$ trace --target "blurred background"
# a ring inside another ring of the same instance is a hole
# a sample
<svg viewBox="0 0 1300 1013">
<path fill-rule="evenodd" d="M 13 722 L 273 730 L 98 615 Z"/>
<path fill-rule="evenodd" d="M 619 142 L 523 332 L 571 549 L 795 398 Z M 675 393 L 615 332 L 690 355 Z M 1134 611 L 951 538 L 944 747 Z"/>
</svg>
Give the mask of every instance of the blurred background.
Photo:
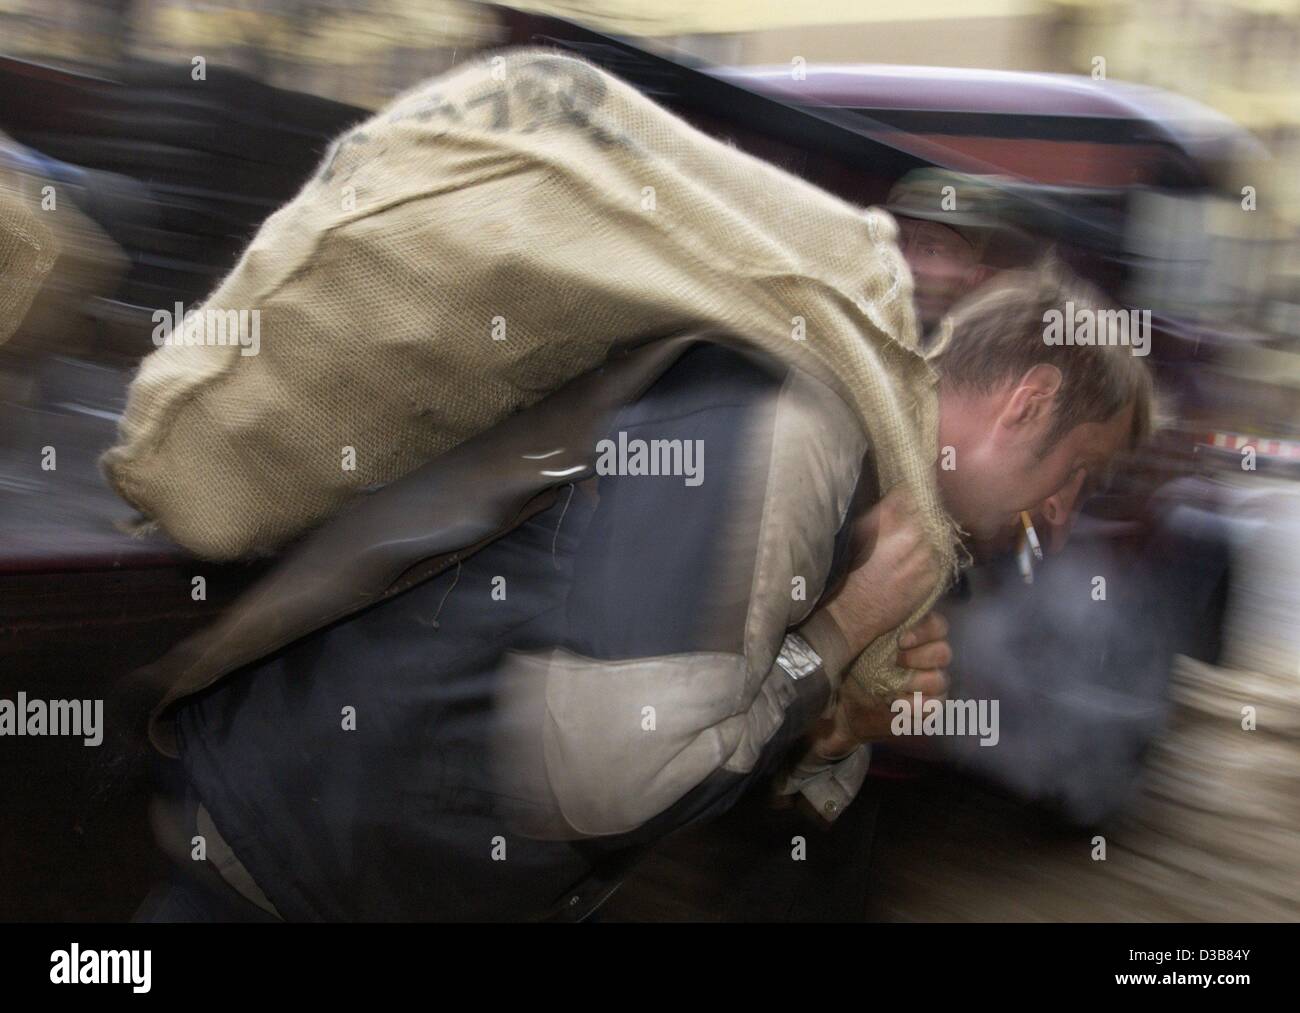
<svg viewBox="0 0 1300 1013">
<path fill-rule="evenodd" d="M 1047 562 L 1031 588 L 1005 560 L 976 567 L 952 602 L 957 692 L 1003 700 L 1004 748 L 983 751 L 945 742 L 925 756 L 878 750 L 871 781 L 827 852 L 858 876 L 789 879 L 786 826 L 760 807 L 672 840 L 633 875 L 604 918 L 1300 919 L 1300 118 L 1300 0 L 1020 0 L 831 0 L 806 6 L 742 0 L 484 4 L 447 0 L 204 3 L 161 0 L 0 0 L 0 189 L 15 226 L 0 295 L 0 455 L 0 646 L 6 695 L 39 680 L 51 696 L 86 696 L 208 621 L 261 572 L 257 564 L 214 568 L 207 602 L 189 600 L 186 559 L 162 538 L 125 536 L 131 512 L 105 488 L 94 462 L 111 441 L 132 369 L 149 350 L 152 310 L 202 301 L 264 221 L 315 169 L 331 139 L 407 88 L 496 46 L 555 44 L 600 63 L 705 129 L 853 201 L 924 219 L 926 169 L 987 189 L 979 263 L 986 275 L 1052 250 L 1126 306 L 1153 314 L 1152 358 L 1166 411 L 1159 438 L 1089 494 L 1068 549 Z M 7 810 L 34 814 L 0 828 L 0 918 L 125 918 L 163 860 L 149 851 L 143 800 L 113 813 L 87 836 L 69 790 L 84 757 L 54 748 L 5 755 Z M 1124 573 L 1128 592 L 1104 622 L 1067 605 L 1071 585 L 1093 573 Z M 35 210 L 53 182 L 68 213 L 47 221 Z M 38 468 L 41 447 L 63 448 L 57 473 Z M 1107 865 L 1093 859 L 1095 833 L 1112 844 Z M 1245 706 L 1257 708 L 1257 729 L 1241 726 Z"/>
<path fill-rule="evenodd" d="M 1205 113 L 1220 113 L 1254 143 L 1236 143 L 1212 169 L 1219 187 L 1213 201 L 1146 194 L 1130 241 L 1181 269 L 1134 279 L 1136 303 L 1178 310 L 1179 314 L 1280 335 L 1300 332 L 1300 72 L 1300 4 L 1286 0 L 1148 0 L 1142 3 L 1023 0 L 926 0 L 899 6 L 835 0 L 807 9 L 720 0 L 708 3 L 521 3 L 513 9 L 556 15 L 656 52 L 722 67 L 767 68 L 772 76 L 788 76 L 793 66 L 893 65 L 898 94 L 907 95 L 905 67 L 934 67 L 1077 75 L 1091 81 L 1151 86 L 1148 114 L 1193 131 L 1222 131 Z M 518 22 L 500 7 L 457 0 L 283 3 L 95 2 L 88 0 L 0 0 L 5 55 L 96 77 L 136 81 L 148 76 L 146 66 L 190 62 L 195 56 L 266 85 L 367 111 L 478 50 L 522 39 Z M 101 149 L 87 154 L 72 148 L 87 163 L 133 170 Z M 349 116 L 325 102 L 315 119 L 325 130 Z M 1242 215 L 1243 186 L 1256 192 L 1255 212 Z M 1026 89 L 1024 114 L 1046 111 Z M 297 111 L 303 130 L 315 126 L 301 102 Z M 988 155 L 987 144 L 965 146 L 973 154 Z M 9 93 L 4 102 L 22 105 L 23 97 Z M 1054 181 L 1073 182 L 1057 168 Z M 1257 367 L 1271 374 L 1273 359 Z"/>
</svg>

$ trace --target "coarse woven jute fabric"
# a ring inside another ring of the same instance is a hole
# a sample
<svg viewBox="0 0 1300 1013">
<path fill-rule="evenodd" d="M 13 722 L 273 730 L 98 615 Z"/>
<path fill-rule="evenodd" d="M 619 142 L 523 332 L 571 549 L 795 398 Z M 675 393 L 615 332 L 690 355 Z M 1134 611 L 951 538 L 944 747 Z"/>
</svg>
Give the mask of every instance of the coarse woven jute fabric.
<svg viewBox="0 0 1300 1013">
<path fill-rule="evenodd" d="M 40 197 L 33 195 L 25 185 L 23 175 L 5 165 L 2 152 L 9 139 L 0 133 L 0 345 L 11 338 L 22 322 L 56 261 L 60 248 L 55 232 L 40 217 Z"/>
<path fill-rule="evenodd" d="M 882 490 L 903 482 L 913 495 L 945 577 L 913 619 L 927 611 L 955 568 L 955 530 L 941 507 L 933 474 L 937 437 L 936 377 L 917 350 L 910 277 L 896 245 L 896 225 L 884 210 L 859 208 L 693 128 L 625 83 L 581 60 L 539 48 L 481 58 L 413 89 L 337 140 L 300 194 L 266 221 L 235 267 L 198 311 L 259 312 L 258 340 L 241 347 L 194 326 L 147 356 L 132 384 L 117 444 L 102 461 L 116 491 L 181 544 L 204 558 L 226 559 L 266 553 L 330 515 L 361 488 L 393 480 L 603 362 L 615 347 L 637 345 L 687 328 L 712 327 L 807 371 L 838 390 L 859 413 L 874 448 Z M 856 678 L 886 693 L 901 684 L 894 637 L 875 642 L 853 667 Z"/>
</svg>

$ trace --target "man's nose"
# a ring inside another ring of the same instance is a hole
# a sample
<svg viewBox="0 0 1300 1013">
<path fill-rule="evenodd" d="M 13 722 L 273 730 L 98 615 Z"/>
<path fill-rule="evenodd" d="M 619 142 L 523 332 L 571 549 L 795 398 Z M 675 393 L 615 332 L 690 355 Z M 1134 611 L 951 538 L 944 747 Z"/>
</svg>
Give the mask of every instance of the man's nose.
<svg viewBox="0 0 1300 1013">
<path fill-rule="evenodd" d="M 1081 468 L 1066 486 L 1043 501 L 1038 510 L 1047 527 L 1047 541 L 1049 551 L 1056 552 L 1063 548 L 1069 536 L 1074 514 L 1087 473 Z"/>
</svg>

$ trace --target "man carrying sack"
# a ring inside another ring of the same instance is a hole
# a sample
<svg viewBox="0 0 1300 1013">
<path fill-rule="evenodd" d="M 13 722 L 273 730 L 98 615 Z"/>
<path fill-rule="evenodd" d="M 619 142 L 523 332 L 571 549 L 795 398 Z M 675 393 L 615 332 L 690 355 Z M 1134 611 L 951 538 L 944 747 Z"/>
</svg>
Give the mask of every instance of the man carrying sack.
<svg viewBox="0 0 1300 1013">
<path fill-rule="evenodd" d="M 188 881 L 150 899 L 148 918 L 265 917 L 298 920 L 576 918 L 600 904 L 632 857 L 671 831 L 722 812 L 759 781 L 794 764 L 783 784 L 832 822 L 854 796 L 899 693 L 943 694 L 944 624 L 927 611 L 953 571 L 955 527 L 985 537 L 1144 434 L 1150 382 L 1127 348 L 1045 346 L 1042 313 L 1096 296 L 1055 273 L 1020 275 L 969 305 L 929 363 L 916 353 L 909 280 L 887 215 L 856 210 L 694 132 L 615 80 L 571 59 L 530 51 L 454 74 L 401 100 L 338 145 L 316 180 L 269 222 L 211 304 L 267 310 L 258 356 L 200 345 L 165 347 L 143 366 L 108 472 L 119 489 L 169 532 L 214 556 L 269 548 L 319 522 L 223 619 L 143 673 L 143 684 L 166 694 L 149 724 L 152 744 L 183 767 L 187 803 L 161 841 L 206 888 Z M 292 294 L 318 267 L 347 264 L 380 289 L 409 270 L 369 219 L 345 211 L 309 243 L 292 229 L 294 207 L 325 215 L 322 188 L 383 162 L 385 148 L 350 156 L 394 126 L 438 122 L 439 167 L 417 195 L 363 175 L 357 190 L 391 211 L 433 200 L 442 234 L 461 236 L 461 260 L 441 247 L 420 256 L 444 260 L 439 291 L 477 318 L 506 296 L 533 315 L 500 314 L 526 331 L 491 364 L 469 340 L 436 349 L 381 328 L 375 348 L 355 333 L 307 353 L 309 336 L 330 331 L 331 306 Z M 584 145 L 563 158 L 620 151 L 641 169 L 570 202 L 576 170 L 545 142 L 553 130 Z M 350 488 L 323 465 L 350 432 L 354 451 L 391 444 L 364 477 L 390 484 L 338 510 Z M 632 185 L 663 203 L 688 191 L 700 212 L 659 218 L 648 234 L 611 194 Z M 560 238 L 541 245 L 532 215 L 494 215 L 494 179 L 519 182 Z M 508 246 L 491 284 L 462 266 L 475 239 Z M 494 107 L 487 67 L 526 70 L 487 120 L 467 126 L 469 108 Z M 207 425 L 201 464 L 224 480 L 219 492 L 175 455 Z M 565 219 L 581 207 L 602 209 L 569 241 Z M 660 272 L 636 278 L 619 273 L 629 257 Z M 425 402 L 449 377 L 472 389 Z M 272 396 L 298 380 L 322 398 Z M 194 834 L 204 837 L 207 862 L 191 861 Z M 288 430 L 253 426 L 258 415 L 292 423 Z M 510 120 L 516 98 L 534 117 Z M 566 286 L 530 288 L 568 273 Z M 802 236 L 816 213 L 823 233 Z"/>
</svg>

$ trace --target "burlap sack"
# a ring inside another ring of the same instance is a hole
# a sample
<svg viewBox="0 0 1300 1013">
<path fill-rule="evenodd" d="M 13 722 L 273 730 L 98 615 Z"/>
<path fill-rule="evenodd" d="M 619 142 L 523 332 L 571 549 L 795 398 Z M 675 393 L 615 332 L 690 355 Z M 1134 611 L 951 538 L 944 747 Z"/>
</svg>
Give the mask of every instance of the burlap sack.
<svg viewBox="0 0 1300 1013">
<path fill-rule="evenodd" d="M 8 165 L 2 152 L 9 139 L 0 133 L 0 345 L 12 336 L 24 319 L 59 255 L 59 245 L 53 230 L 41 219 L 40 196 L 31 192 L 20 172 Z"/>
<path fill-rule="evenodd" d="M 952 529 L 940 506 L 933 477 L 937 419 L 933 374 L 917 352 L 908 273 L 895 244 L 896 226 L 884 211 L 864 211 L 695 130 L 629 86 L 580 60 L 542 50 L 520 50 L 466 65 L 415 89 L 340 139 L 299 195 L 267 221 L 205 308 L 261 313 L 257 345 L 166 345 L 146 358 L 132 386 L 118 445 L 104 457 L 105 472 L 118 492 L 195 554 L 222 559 L 269 551 L 335 511 L 357 489 L 396 478 L 603 361 L 613 343 L 635 343 L 690 326 L 717 326 L 796 364 L 843 391 L 867 425 L 885 489 L 904 481 L 916 496 L 946 575 L 954 563 Z M 878 642 L 857 665 L 880 685 L 898 685 L 893 643 Z"/>
<path fill-rule="evenodd" d="M 98 296 L 111 294 L 128 268 L 130 260 L 95 221 L 82 212 L 75 201 L 82 195 L 76 186 L 63 184 L 43 173 L 27 151 L 0 132 L 0 266 L 0 342 L 7 341 L 6 350 L 33 356 L 53 354 L 95 357 L 103 351 L 98 328 L 86 308 Z"/>
</svg>

